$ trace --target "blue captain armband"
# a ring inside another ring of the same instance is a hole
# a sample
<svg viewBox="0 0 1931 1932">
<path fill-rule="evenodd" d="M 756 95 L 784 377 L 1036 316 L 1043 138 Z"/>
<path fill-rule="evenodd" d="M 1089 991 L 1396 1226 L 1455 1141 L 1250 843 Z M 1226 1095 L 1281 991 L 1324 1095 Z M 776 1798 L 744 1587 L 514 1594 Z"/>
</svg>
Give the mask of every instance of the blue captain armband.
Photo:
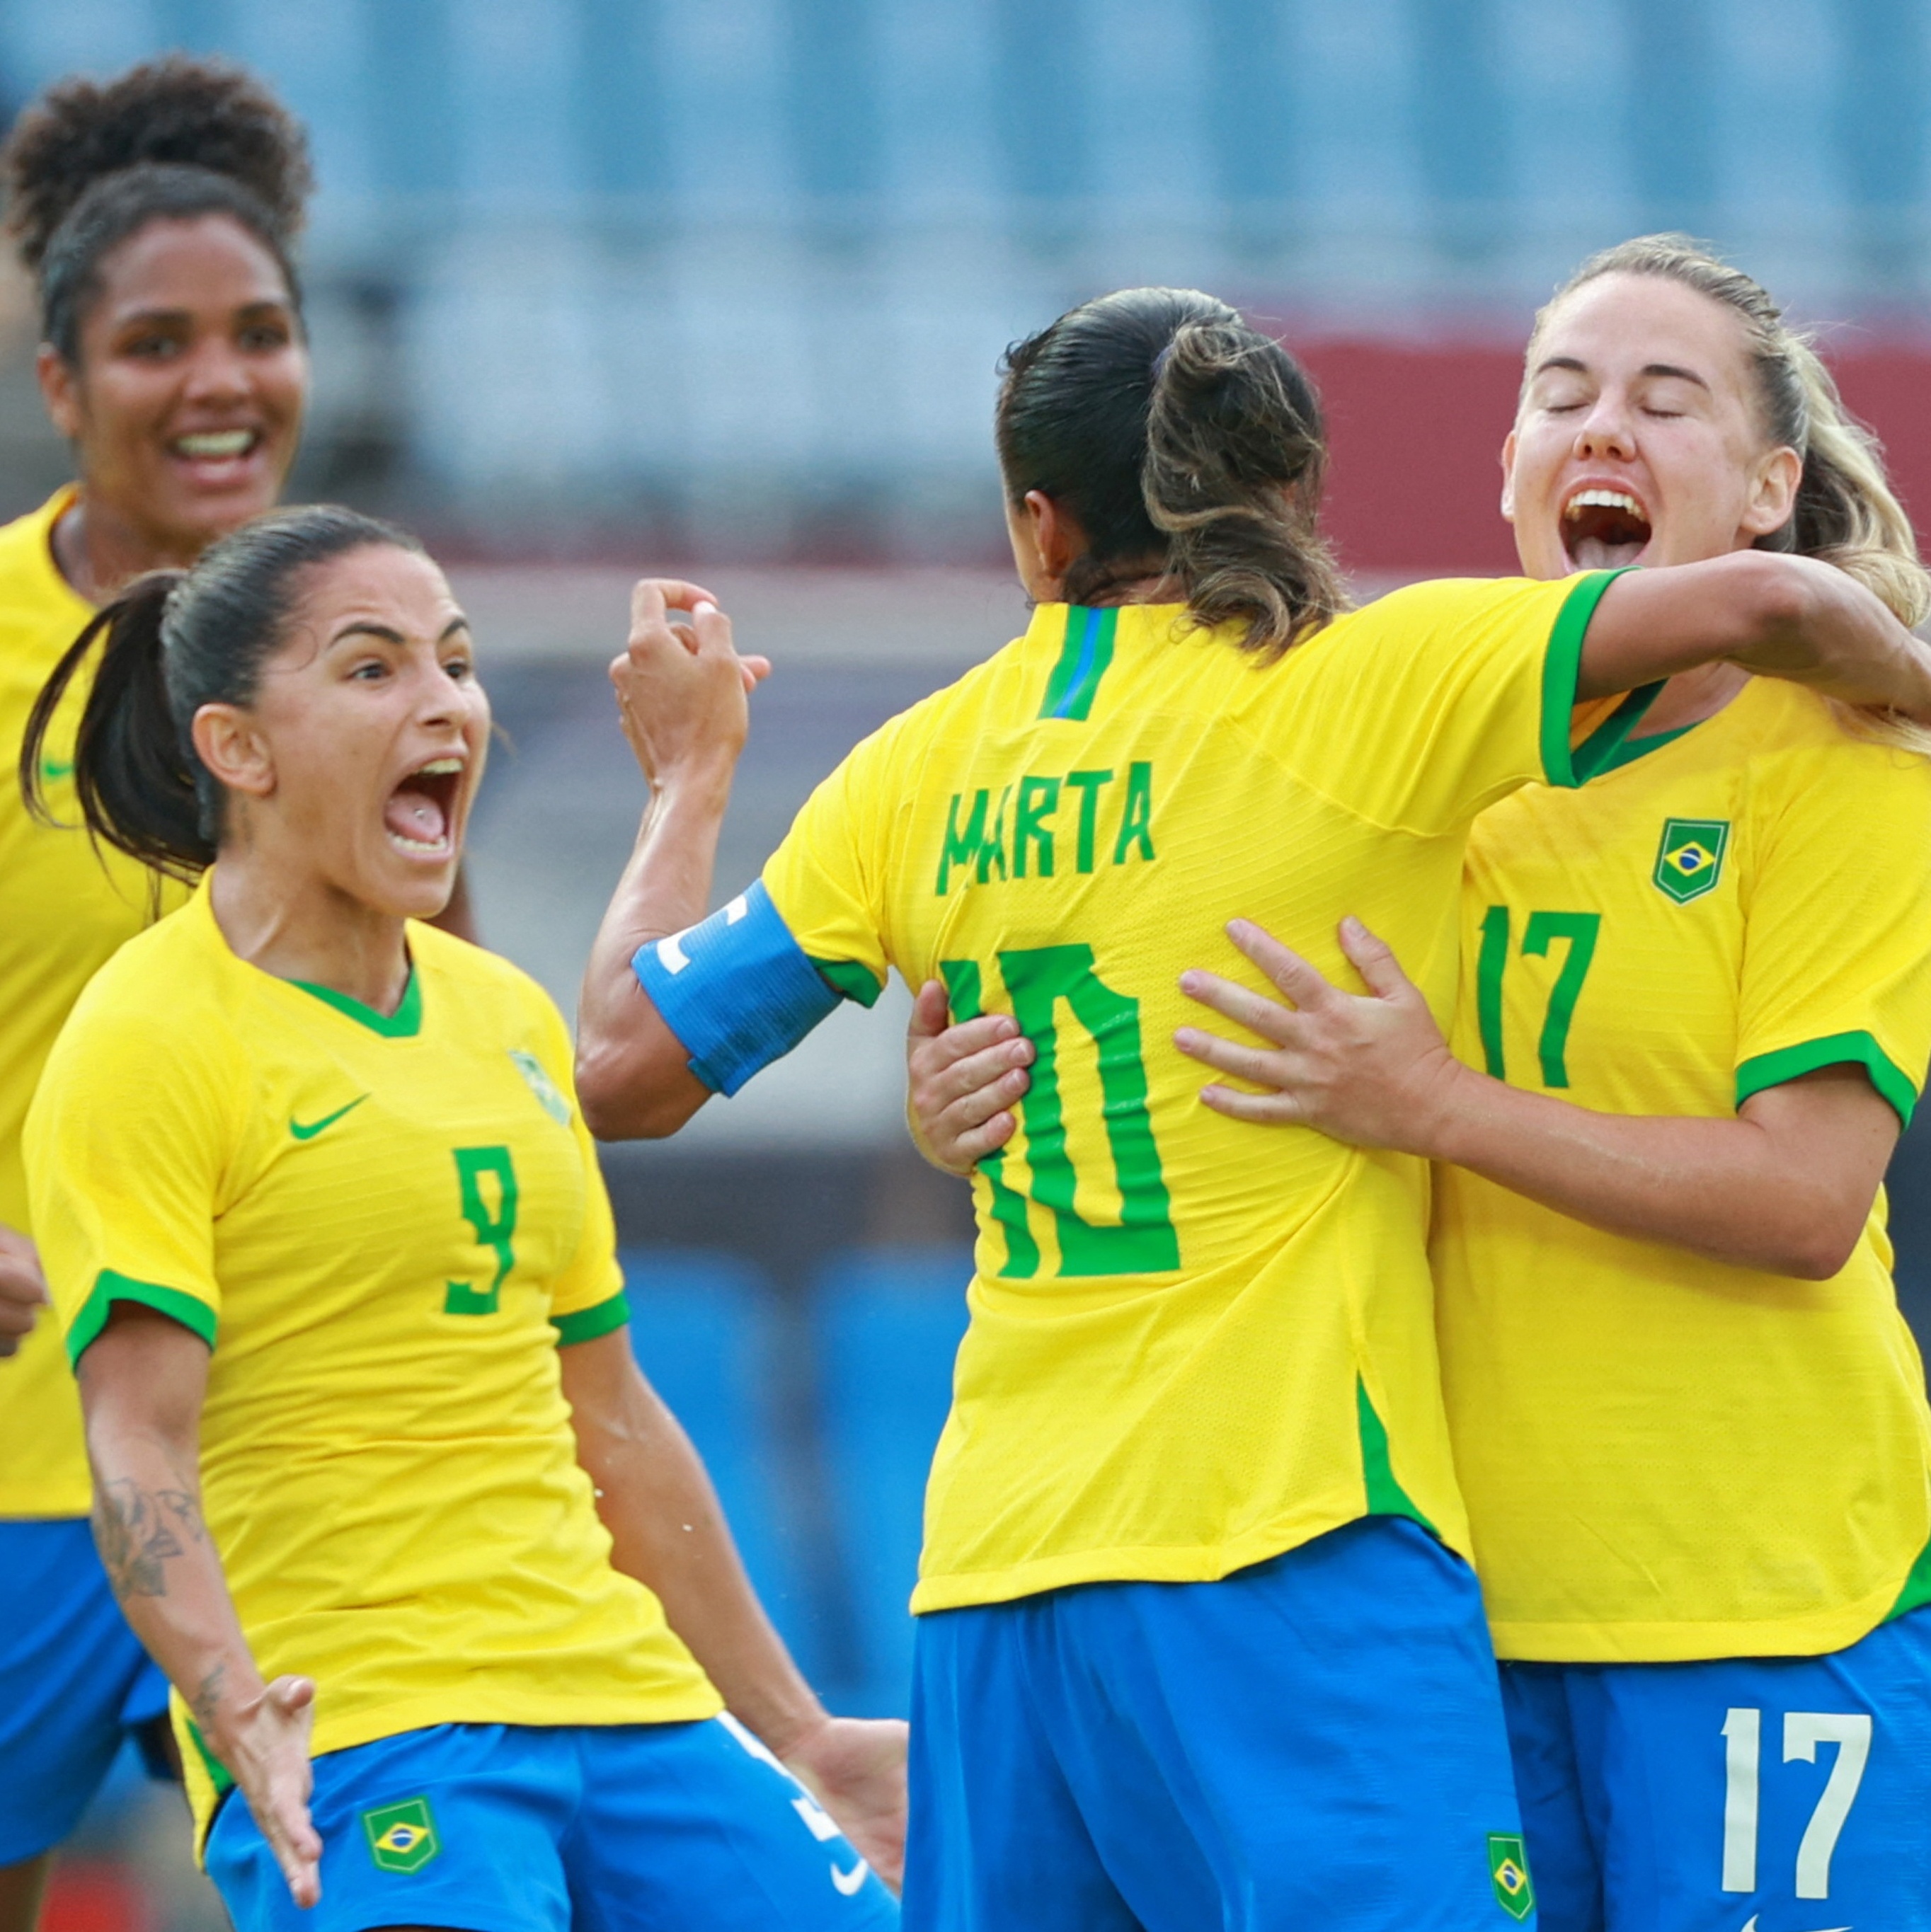
<svg viewBox="0 0 1931 1932">
<path fill-rule="evenodd" d="M 733 1096 L 759 1070 L 788 1053 L 836 1007 L 842 997 L 800 949 L 761 882 L 698 925 L 639 948 L 631 962 L 641 984 L 688 1053 L 690 1068 L 711 1090 Z"/>
</svg>

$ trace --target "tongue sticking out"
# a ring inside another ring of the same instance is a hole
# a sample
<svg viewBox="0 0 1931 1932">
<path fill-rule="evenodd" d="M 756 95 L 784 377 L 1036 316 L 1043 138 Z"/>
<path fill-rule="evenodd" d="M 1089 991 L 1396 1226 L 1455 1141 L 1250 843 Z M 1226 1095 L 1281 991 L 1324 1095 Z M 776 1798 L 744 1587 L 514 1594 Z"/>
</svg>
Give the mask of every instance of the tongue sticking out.
<svg viewBox="0 0 1931 1932">
<path fill-rule="evenodd" d="M 410 842 L 429 847 L 440 846 L 446 839 L 448 817 L 441 801 L 425 791 L 404 786 L 393 794 L 385 806 L 384 820 L 386 829 L 395 836 Z"/>
</svg>

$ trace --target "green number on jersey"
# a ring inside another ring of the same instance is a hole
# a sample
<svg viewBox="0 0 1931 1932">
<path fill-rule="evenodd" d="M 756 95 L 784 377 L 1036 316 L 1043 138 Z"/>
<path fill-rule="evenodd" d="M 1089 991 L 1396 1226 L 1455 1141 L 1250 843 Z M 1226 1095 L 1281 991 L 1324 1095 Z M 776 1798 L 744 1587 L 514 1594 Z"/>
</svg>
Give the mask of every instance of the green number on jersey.
<svg viewBox="0 0 1931 1932">
<path fill-rule="evenodd" d="M 513 1240 L 516 1228 L 518 1189 L 509 1150 L 503 1145 L 455 1149 L 454 1157 L 458 1174 L 461 1211 L 473 1232 L 477 1244 L 494 1252 L 496 1270 L 487 1289 L 479 1289 L 467 1282 L 451 1281 L 446 1282 L 445 1312 L 463 1315 L 488 1315 L 497 1310 L 500 1287 L 515 1264 Z M 484 1178 L 494 1177 L 497 1203 L 493 1210 L 485 1196 Z"/>
<path fill-rule="evenodd" d="M 1108 987 L 1098 976 L 1090 946 L 1066 944 L 1000 952 L 998 962 L 1019 1026 L 1036 1048 L 1031 1084 L 1022 1104 L 1033 1199 L 1053 1213 L 1064 1276 L 1170 1271 L 1179 1267 L 1179 1243 L 1149 1116 L 1137 1001 Z M 1122 1208 L 1117 1224 L 1087 1222 L 1075 1206 L 1077 1178 L 1070 1154 L 1059 1074 L 1059 1010 L 1062 1002 L 1098 1048 L 1103 1118 Z M 1027 1279 L 1039 1270 L 1040 1250 L 1027 1223 L 1026 1199 L 1005 1178 L 1003 1157 L 996 1154 L 981 1162 L 992 1192 L 993 1217 L 1006 1231 L 1008 1253 L 1003 1276 Z M 975 1018 L 981 1010 L 982 982 L 978 962 L 940 962 L 956 1017 Z"/>
<path fill-rule="evenodd" d="M 1538 1046 L 1543 1084 L 1548 1088 L 1566 1088 L 1570 1084 L 1566 1060 L 1566 1045 L 1580 993 L 1593 958 L 1602 920 L 1599 914 L 1536 911 L 1530 914 L 1521 946 L 1522 955 L 1548 957 L 1553 941 L 1566 942 L 1565 958 L 1551 994 Z M 1506 1078 L 1503 1021 L 1503 980 L 1509 956 L 1512 917 L 1507 907 L 1494 906 L 1485 913 L 1477 966 L 1477 1017 L 1486 1070 L 1493 1078 Z"/>
</svg>

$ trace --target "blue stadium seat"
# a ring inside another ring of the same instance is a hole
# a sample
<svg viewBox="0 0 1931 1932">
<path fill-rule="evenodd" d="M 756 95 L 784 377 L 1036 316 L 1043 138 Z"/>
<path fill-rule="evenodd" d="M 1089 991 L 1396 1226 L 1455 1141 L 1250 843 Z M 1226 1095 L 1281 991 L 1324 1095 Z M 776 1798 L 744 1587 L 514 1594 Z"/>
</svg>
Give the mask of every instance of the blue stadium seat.
<svg viewBox="0 0 1931 1932">
<path fill-rule="evenodd" d="M 965 1291 L 972 1270 L 970 1248 L 950 1246 L 852 1250 L 831 1258 L 820 1272 L 815 1301 L 824 1447 L 863 1672 L 849 1708 L 858 1714 L 904 1714 L 909 1696 L 913 1628 L 907 1602 L 916 1579 L 926 1474 L 950 1401 L 953 1362 L 967 1321 Z"/>
<path fill-rule="evenodd" d="M 822 1625 L 795 1527 L 798 1513 L 786 1493 L 785 1472 L 796 1460 L 785 1454 L 779 1389 L 779 1309 L 769 1283 L 755 1267 L 726 1254 L 698 1250 L 634 1248 L 620 1256 L 631 1302 L 632 1346 L 644 1373 L 678 1418 L 706 1463 L 755 1587 L 805 1673 L 815 1680 L 822 1669 Z"/>
</svg>

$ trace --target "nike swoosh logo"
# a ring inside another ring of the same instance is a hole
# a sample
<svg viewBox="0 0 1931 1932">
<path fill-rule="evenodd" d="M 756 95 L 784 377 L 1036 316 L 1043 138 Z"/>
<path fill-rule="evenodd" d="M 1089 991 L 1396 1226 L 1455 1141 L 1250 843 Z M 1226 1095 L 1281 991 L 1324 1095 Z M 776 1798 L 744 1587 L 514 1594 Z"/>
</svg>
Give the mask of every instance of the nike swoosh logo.
<svg viewBox="0 0 1931 1932">
<path fill-rule="evenodd" d="M 76 768 L 73 762 L 48 758 L 42 762 L 41 775 L 43 779 L 50 782 L 58 782 L 73 776 Z"/>
<path fill-rule="evenodd" d="M 833 1886 L 841 1894 L 848 1897 L 855 1895 L 863 1884 L 869 1870 L 868 1863 L 862 1858 L 849 1873 L 842 1871 L 834 1863 L 830 1868 Z"/>
<path fill-rule="evenodd" d="M 363 1102 L 369 1096 L 365 1094 L 335 1112 L 311 1124 L 305 1124 L 290 1118 L 290 1132 L 296 1140 L 305 1142 L 314 1138 Z"/>
</svg>

